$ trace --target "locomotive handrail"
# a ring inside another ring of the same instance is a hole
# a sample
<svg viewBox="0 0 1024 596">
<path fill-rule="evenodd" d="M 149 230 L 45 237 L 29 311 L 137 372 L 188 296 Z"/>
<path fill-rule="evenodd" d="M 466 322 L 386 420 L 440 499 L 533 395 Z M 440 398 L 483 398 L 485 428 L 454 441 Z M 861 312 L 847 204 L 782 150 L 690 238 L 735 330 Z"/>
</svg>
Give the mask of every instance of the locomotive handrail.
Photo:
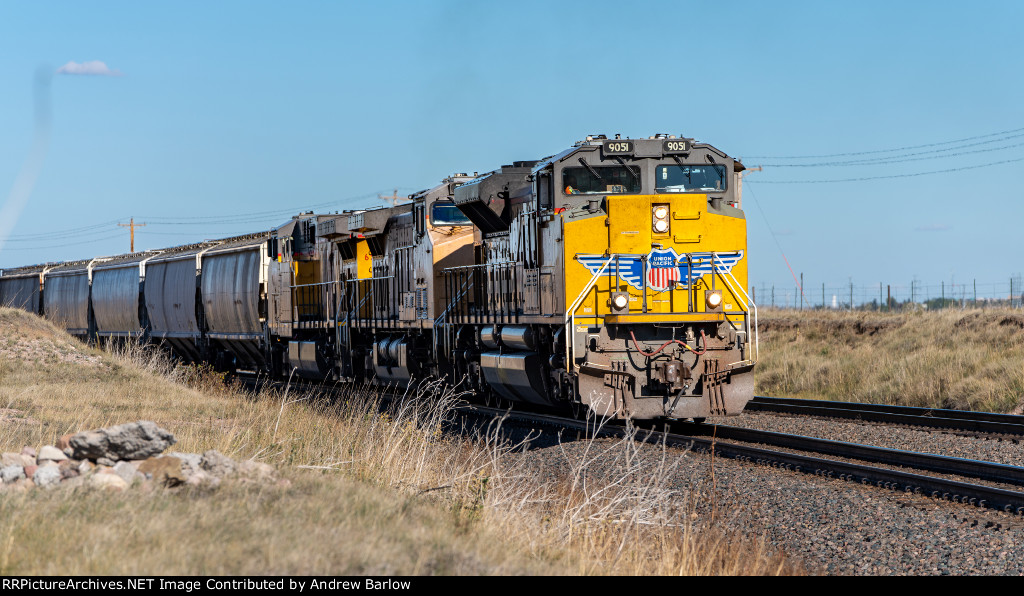
<svg viewBox="0 0 1024 596">
<path fill-rule="evenodd" d="M 449 353 L 451 348 L 449 335 L 452 331 L 447 324 L 444 328 L 440 327 L 442 318 L 447 321 L 449 312 L 453 309 L 458 300 L 467 294 L 470 287 L 472 287 L 472 278 L 467 278 L 462 287 L 457 290 L 458 295 L 449 301 L 447 308 L 434 320 L 435 354 L 437 349 L 436 343 L 437 339 L 437 329 L 444 329 L 445 345 L 445 352 Z"/>
<path fill-rule="evenodd" d="M 452 272 L 459 270 L 467 269 L 486 268 L 491 266 L 508 265 L 519 265 L 518 261 L 507 261 L 491 262 L 485 263 L 450 267 L 442 269 L 442 273 Z"/>
<path fill-rule="evenodd" d="M 750 324 L 749 317 L 745 317 L 746 330 L 748 339 L 752 333 L 754 340 L 754 351 L 751 360 L 753 363 L 759 355 L 759 340 L 757 326 L 757 312 L 756 305 L 747 294 L 742 286 L 731 272 L 726 270 L 724 276 L 715 262 L 718 253 L 712 252 L 713 272 L 719 273 L 729 289 L 735 297 L 740 298 L 740 294 L 735 290 L 729 282 L 731 278 L 741 293 L 744 301 L 744 312 L 753 312 L 753 324 L 752 329 Z"/>
<path fill-rule="evenodd" d="M 566 327 L 566 331 L 569 337 L 566 343 L 566 363 L 573 367 L 574 372 L 578 372 L 579 368 L 576 364 L 574 359 L 575 353 L 575 312 L 579 307 L 583 299 L 590 291 L 598 279 L 612 261 L 612 257 L 609 257 L 602 265 L 600 269 L 595 273 L 582 292 L 577 296 L 569 310 L 567 310 L 566 315 L 567 319 L 565 323 Z"/>
</svg>

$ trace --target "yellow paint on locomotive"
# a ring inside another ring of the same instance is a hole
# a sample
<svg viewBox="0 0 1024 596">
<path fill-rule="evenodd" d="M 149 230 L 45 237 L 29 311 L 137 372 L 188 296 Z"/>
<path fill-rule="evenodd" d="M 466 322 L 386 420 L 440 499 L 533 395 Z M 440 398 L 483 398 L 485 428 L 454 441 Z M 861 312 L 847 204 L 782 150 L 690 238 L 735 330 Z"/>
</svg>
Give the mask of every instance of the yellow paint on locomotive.
<svg viewBox="0 0 1024 596">
<path fill-rule="evenodd" d="M 606 197 L 607 218 L 595 217 L 574 220 L 563 213 L 564 227 L 565 272 L 567 305 L 582 292 L 593 277 L 592 272 L 575 258 L 577 254 L 646 255 L 654 249 L 674 249 L 676 254 L 743 251 L 743 256 L 732 269 L 729 281 L 737 291 L 746 289 L 748 279 L 746 222 L 743 218 L 710 213 L 707 208 L 707 194 L 661 194 L 657 195 L 615 195 Z M 693 314 L 679 316 L 690 311 L 686 289 L 657 290 L 647 287 L 647 313 L 642 312 L 643 292 L 615 276 L 613 261 L 576 310 L 576 319 L 624 323 L 648 323 L 680 320 L 721 321 L 726 316 L 738 322 L 742 317 L 730 315 L 742 311 L 747 301 L 733 292 L 720 275 L 713 280 L 711 274 L 705 274 L 696 285 L 698 291 L 693 292 Z M 670 227 L 667 233 L 659 234 L 653 230 L 653 208 L 659 205 L 668 206 Z M 629 313 L 612 314 L 609 300 L 611 291 L 629 292 Z M 703 289 L 722 289 L 723 313 L 707 312 Z"/>
<path fill-rule="evenodd" d="M 372 276 L 372 258 L 367 240 L 357 240 L 355 244 L 356 246 L 356 255 L 357 279 L 370 279 Z"/>
</svg>

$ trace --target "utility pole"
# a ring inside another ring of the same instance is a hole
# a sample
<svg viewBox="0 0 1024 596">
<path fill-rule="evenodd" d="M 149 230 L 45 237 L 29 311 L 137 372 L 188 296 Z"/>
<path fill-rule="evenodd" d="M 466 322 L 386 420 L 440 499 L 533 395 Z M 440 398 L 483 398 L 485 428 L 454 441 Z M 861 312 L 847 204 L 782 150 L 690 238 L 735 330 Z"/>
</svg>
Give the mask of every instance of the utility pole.
<svg viewBox="0 0 1024 596">
<path fill-rule="evenodd" d="M 803 307 L 803 297 L 804 277 L 802 272 L 800 275 L 800 306 L 799 310 L 802 311 Z"/>
<path fill-rule="evenodd" d="M 407 197 L 401 197 L 397 195 L 397 187 L 391 196 L 387 196 L 378 194 L 378 196 L 381 201 L 390 202 L 392 207 L 396 206 L 401 201 L 407 201 Z"/>
<path fill-rule="evenodd" d="M 130 228 L 130 249 L 133 254 L 135 252 L 134 245 L 134 231 L 136 227 L 143 227 L 147 225 L 145 223 L 135 224 L 132 217 L 129 224 L 125 224 L 119 223 L 118 226 L 122 227 L 126 227 Z"/>
</svg>

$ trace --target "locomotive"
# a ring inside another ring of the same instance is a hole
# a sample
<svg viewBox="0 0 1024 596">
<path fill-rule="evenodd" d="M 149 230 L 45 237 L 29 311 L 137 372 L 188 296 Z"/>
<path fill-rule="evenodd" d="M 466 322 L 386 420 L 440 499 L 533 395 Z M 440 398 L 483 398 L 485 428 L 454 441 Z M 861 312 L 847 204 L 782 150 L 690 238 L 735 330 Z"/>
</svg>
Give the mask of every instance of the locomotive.
<svg viewBox="0 0 1024 596">
<path fill-rule="evenodd" d="M 403 385 L 431 375 L 470 385 L 482 399 L 622 419 L 692 418 L 739 414 L 753 394 L 753 370 L 758 350 L 756 307 L 747 294 L 746 226 L 741 201 L 741 163 L 711 145 L 667 134 L 638 139 L 592 135 L 553 156 L 510 164 L 482 174 L 456 174 L 394 206 L 321 214 L 305 211 L 276 228 L 248 235 L 126 255 L 10 269 L 0 272 L 0 303 L 39 313 L 86 341 L 107 342 L 136 337 L 165 346 L 184 362 L 209 362 L 219 370 L 260 372 L 279 377 Z"/>
</svg>

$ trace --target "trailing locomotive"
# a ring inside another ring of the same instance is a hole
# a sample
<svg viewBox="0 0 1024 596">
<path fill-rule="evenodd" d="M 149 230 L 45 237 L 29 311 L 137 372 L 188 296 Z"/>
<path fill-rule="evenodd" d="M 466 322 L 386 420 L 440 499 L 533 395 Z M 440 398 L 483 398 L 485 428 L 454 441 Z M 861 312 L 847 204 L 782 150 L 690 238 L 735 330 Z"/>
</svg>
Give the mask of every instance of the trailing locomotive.
<svg viewBox="0 0 1024 596">
<path fill-rule="evenodd" d="M 456 174 L 398 206 L 327 214 L 302 213 L 276 229 L 250 235 L 131 255 L 5 270 L 0 275 L 0 302 L 43 314 L 83 339 L 105 341 L 134 335 L 166 346 L 183 360 L 212 362 L 219 370 L 262 371 L 277 376 L 403 384 L 427 376 L 444 376 L 454 383 L 469 383 L 482 398 L 622 418 L 694 418 L 738 414 L 752 396 L 757 344 L 756 309 L 747 295 L 746 229 L 740 194 L 741 163 L 710 145 L 664 134 L 646 139 L 590 137 L 551 157 L 514 163 L 480 175 Z"/>
</svg>

